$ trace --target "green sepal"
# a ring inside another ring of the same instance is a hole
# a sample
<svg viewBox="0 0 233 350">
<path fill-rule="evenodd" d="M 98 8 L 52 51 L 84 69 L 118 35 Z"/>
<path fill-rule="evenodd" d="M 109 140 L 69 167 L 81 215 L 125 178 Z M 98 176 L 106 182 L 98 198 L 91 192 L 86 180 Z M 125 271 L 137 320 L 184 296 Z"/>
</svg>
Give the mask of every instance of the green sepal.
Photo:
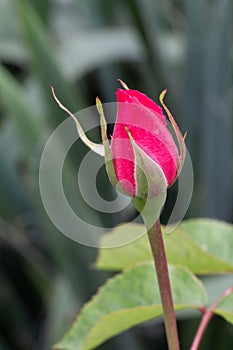
<svg viewBox="0 0 233 350">
<path fill-rule="evenodd" d="M 101 136 L 104 148 L 105 158 L 105 164 L 107 173 L 111 184 L 121 192 L 127 195 L 128 195 L 124 190 L 120 184 L 117 178 L 115 170 L 111 152 L 110 145 L 107 135 L 107 125 L 103 109 L 102 104 L 99 98 L 97 96 L 96 101 L 96 105 L 98 112 L 100 116 Z"/>
<path fill-rule="evenodd" d="M 180 152 L 179 158 L 177 175 L 173 182 L 174 183 L 182 170 L 186 155 L 186 148 L 184 140 L 185 140 L 186 134 L 183 136 L 177 124 L 170 111 L 164 102 L 164 98 L 167 92 L 167 89 L 166 89 L 162 91 L 159 97 L 161 105 L 162 105 L 165 110 L 172 125 L 173 129 L 175 133 L 179 144 Z"/>
<path fill-rule="evenodd" d="M 115 188 L 116 186 L 118 181 L 116 175 L 112 158 L 109 141 L 107 135 L 107 124 L 105 118 L 103 109 L 102 104 L 99 98 L 97 96 L 96 101 L 96 105 L 98 112 L 100 116 L 101 136 L 104 147 L 105 153 L 106 168 L 110 181 Z"/>
<path fill-rule="evenodd" d="M 50 86 L 52 93 L 53 96 L 59 107 L 63 110 L 69 115 L 71 116 L 75 123 L 77 132 L 83 143 L 93 151 L 97 154 L 103 157 L 104 157 L 104 146 L 100 144 L 97 144 L 88 139 L 78 120 L 74 114 L 67 108 L 63 105 L 56 95 L 53 87 L 54 86 Z"/>
<path fill-rule="evenodd" d="M 142 216 L 146 226 L 148 230 L 158 219 L 166 199 L 167 191 L 167 182 L 164 174 L 160 166 L 152 159 L 137 145 L 132 136 L 128 128 L 126 128 L 134 153 L 135 159 L 135 174 L 136 192 L 136 196 L 132 199 L 132 203 Z"/>
</svg>

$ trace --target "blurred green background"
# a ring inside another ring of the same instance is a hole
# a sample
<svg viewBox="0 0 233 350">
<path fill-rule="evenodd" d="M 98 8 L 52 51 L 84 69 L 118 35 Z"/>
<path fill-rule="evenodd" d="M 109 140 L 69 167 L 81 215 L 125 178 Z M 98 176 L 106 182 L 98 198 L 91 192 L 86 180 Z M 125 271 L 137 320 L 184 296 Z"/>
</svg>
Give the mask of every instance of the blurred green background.
<svg viewBox="0 0 233 350">
<path fill-rule="evenodd" d="M 123 79 L 130 87 L 142 91 L 158 102 L 158 95 L 166 86 L 169 91 L 166 101 L 183 132 L 188 131 L 187 144 L 194 166 L 195 184 L 193 198 L 186 217 L 208 216 L 231 222 L 233 218 L 233 159 L 232 155 L 233 121 L 232 96 L 233 81 L 232 0 L 165 0 L 161 1 L 149 0 L 0 0 L 0 236 L 0 350 L 48 350 L 68 329 L 81 306 L 108 277 L 106 273 L 95 271 L 92 267 L 97 251 L 69 240 L 54 227 L 47 216 L 41 201 L 38 182 L 38 171 L 41 154 L 49 135 L 66 117 L 52 99 L 49 84 L 53 85 L 64 104 L 74 112 L 94 104 L 97 95 L 105 102 L 115 101 L 115 92 L 119 85 L 117 78 Z M 133 329 L 99 347 L 106 350 L 129 349 L 156 349 L 166 349 L 162 321 L 156 321 Z M 64 181 L 69 198 L 76 210 L 86 216 L 91 215 L 75 185 L 77 166 L 87 150 L 80 142 L 73 146 L 65 170 Z M 217 316 L 208 329 L 200 349 L 233 349 L 233 329 Z M 196 313 L 180 317 L 179 326 L 182 348 L 187 350 L 199 321 Z M 123 220 L 131 219 L 134 212 L 128 211 L 127 216 L 95 215 L 100 225 L 112 226 Z M 226 283 L 224 276 L 204 280 L 211 296 Z M 112 188 L 103 170 L 99 187 L 107 198 L 113 198 Z M 162 217 L 165 223 L 168 218 L 176 192 L 175 187 L 169 191 L 167 208 Z M 94 134 L 95 139 L 99 138 L 98 132 Z"/>
</svg>

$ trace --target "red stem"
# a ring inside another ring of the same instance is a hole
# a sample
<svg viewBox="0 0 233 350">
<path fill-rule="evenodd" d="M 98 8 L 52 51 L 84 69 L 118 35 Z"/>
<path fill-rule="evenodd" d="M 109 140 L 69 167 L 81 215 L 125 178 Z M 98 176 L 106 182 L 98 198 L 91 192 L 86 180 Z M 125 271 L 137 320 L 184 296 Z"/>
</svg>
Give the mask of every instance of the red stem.
<svg viewBox="0 0 233 350">
<path fill-rule="evenodd" d="M 190 350 L 197 350 L 199 346 L 204 333 L 207 327 L 207 326 L 214 314 L 213 310 L 215 309 L 220 300 L 233 292 L 233 286 L 232 286 L 222 293 L 210 306 L 205 312 L 195 336 L 195 337 L 191 346 Z"/>
<path fill-rule="evenodd" d="M 151 248 L 154 260 L 157 276 L 160 293 L 163 309 L 165 326 L 169 350 L 180 350 L 177 328 L 176 320 L 171 289 L 168 271 L 168 267 L 161 229 L 161 228 L 159 219 L 155 225 L 148 230 L 148 235 Z"/>
</svg>

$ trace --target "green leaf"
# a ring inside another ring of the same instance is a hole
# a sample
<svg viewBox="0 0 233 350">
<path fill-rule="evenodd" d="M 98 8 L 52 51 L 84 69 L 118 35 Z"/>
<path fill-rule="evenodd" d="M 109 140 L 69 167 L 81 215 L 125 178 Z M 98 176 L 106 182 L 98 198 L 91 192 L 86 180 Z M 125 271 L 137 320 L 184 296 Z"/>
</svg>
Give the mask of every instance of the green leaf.
<svg viewBox="0 0 233 350">
<path fill-rule="evenodd" d="M 148 262 L 143 264 L 140 264 L 111 279 L 101 288 L 96 296 L 89 302 L 84 307 L 79 317 L 69 332 L 59 343 L 55 345 L 55 349 L 77 350 L 94 348 L 111 337 L 135 325 L 162 315 L 162 310 L 160 296 L 158 286 L 155 275 L 155 269 L 153 263 Z M 202 306 L 206 303 L 206 293 L 201 283 L 193 274 L 183 267 L 174 266 L 170 266 L 169 270 L 174 300 L 176 310 L 193 307 L 194 308 Z"/>
<path fill-rule="evenodd" d="M 233 225 L 223 222 L 211 219 L 199 218 L 185 221 L 180 225 L 180 229 L 184 230 L 194 242 L 200 246 L 202 250 L 224 262 L 228 263 L 231 267 L 230 271 L 232 271 L 233 263 Z"/>
<path fill-rule="evenodd" d="M 163 234 L 168 261 L 173 264 L 177 264 L 185 266 L 195 273 L 201 274 L 214 273 L 233 272 L 233 226 L 229 224 L 209 219 L 195 219 L 184 221 L 179 227 L 170 234 Z M 115 228 L 111 233 L 103 236 L 100 246 L 110 246 L 116 245 L 116 248 L 108 249 L 101 249 L 96 264 L 97 268 L 109 270 L 121 270 L 140 262 L 152 260 L 152 257 L 144 226 L 140 224 L 129 224 L 126 226 L 122 225 Z M 121 237 L 127 237 L 133 243 L 120 247 Z M 141 237 L 134 241 L 133 237 Z"/>
<path fill-rule="evenodd" d="M 213 310 L 215 314 L 217 314 L 221 316 L 227 321 L 233 324 L 233 292 L 222 299 L 221 300 L 218 304 L 216 308 Z"/>
<path fill-rule="evenodd" d="M 127 225 L 127 230 L 125 225 L 120 225 L 115 228 L 109 233 L 101 237 L 100 246 L 108 247 L 109 246 L 114 246 L 114 248 L 108 249 L 100 249 L 98 255 L 96 266 L 99 269 L 114 271 L 119 271 L 127 268 L 137 263 L 152 260 L 152 256 L 146 232 L 145 226 L 141 224 L 132 223 Z M 123 237 L 125 241 L 132 242 L 126 245 L 121 246 L 122 239 Z M 135 237 L 141 237 L 134 241 Z"/>
</svg>

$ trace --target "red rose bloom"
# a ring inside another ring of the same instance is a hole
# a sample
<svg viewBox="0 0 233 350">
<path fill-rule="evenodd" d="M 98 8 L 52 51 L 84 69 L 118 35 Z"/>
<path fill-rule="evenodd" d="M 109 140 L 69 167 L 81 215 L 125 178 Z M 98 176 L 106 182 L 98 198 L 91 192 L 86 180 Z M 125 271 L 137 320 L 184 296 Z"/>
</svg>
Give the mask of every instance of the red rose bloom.
<svg viewBox="0 0 233 350">
<path fill-rule="evenodd" d="M 125 90 L 119 89 L 116 94 L 118 110 L 111 143 L 110 145 L 107 135 L 107 126 L 102 105 L 97 97 L 96 104 L 100 115 L 101 127 L 101 132 L 103 144 L 98 144 L 94 143 L 88 139 L 75 116 L 65 107 L 61 103 L 56 96 L 52 87 L 53 95 L 60 107 L 64 110 L 74 119 L 77 130 L 83 142 L 96 153 L 105 157 L 106 165 L 106 169 L 111 183 L 121 191 L 131 196 L 142 199 L 159 197 L 166 192 L 167 187 L 173 184 L 182 168 L 186 151 L 183 137 L 173 117 L 163 101 L 166 91 L 165 89 L 160 96 L 160 101 L 168 116 L 176 135 L 179 145 L 180 154 L 171 134 L 167 127 L 166 118 L 163 114 L 162 109 L 153 101 L 144 94 L 138 91 L 129 89 L 124 82 L 120 81 Z"/>
<path fill-rule="evenodd" d="M 139 148 L 145 152 L 147 156 L 151 158 L 162 169 L 169 187 L 175 180 L 178 172 L 179 162 L 179 156 L 178 149 L 169 130 L 166 125 L 166 117 L 163 115 L 162 110 L 156 103 L 140 92 L 135 90 L 126 90 L 118 89 L 116 96 L 117 96 L 118 108 L 117 116 L 112 138 L 111 146 L 111 150 L 116 176 L 125 192 L 133 196 L 136 195 L 135 163 L 135 154 L 127 131 L 128 129 L 133 139 Z"/>
</svg>

